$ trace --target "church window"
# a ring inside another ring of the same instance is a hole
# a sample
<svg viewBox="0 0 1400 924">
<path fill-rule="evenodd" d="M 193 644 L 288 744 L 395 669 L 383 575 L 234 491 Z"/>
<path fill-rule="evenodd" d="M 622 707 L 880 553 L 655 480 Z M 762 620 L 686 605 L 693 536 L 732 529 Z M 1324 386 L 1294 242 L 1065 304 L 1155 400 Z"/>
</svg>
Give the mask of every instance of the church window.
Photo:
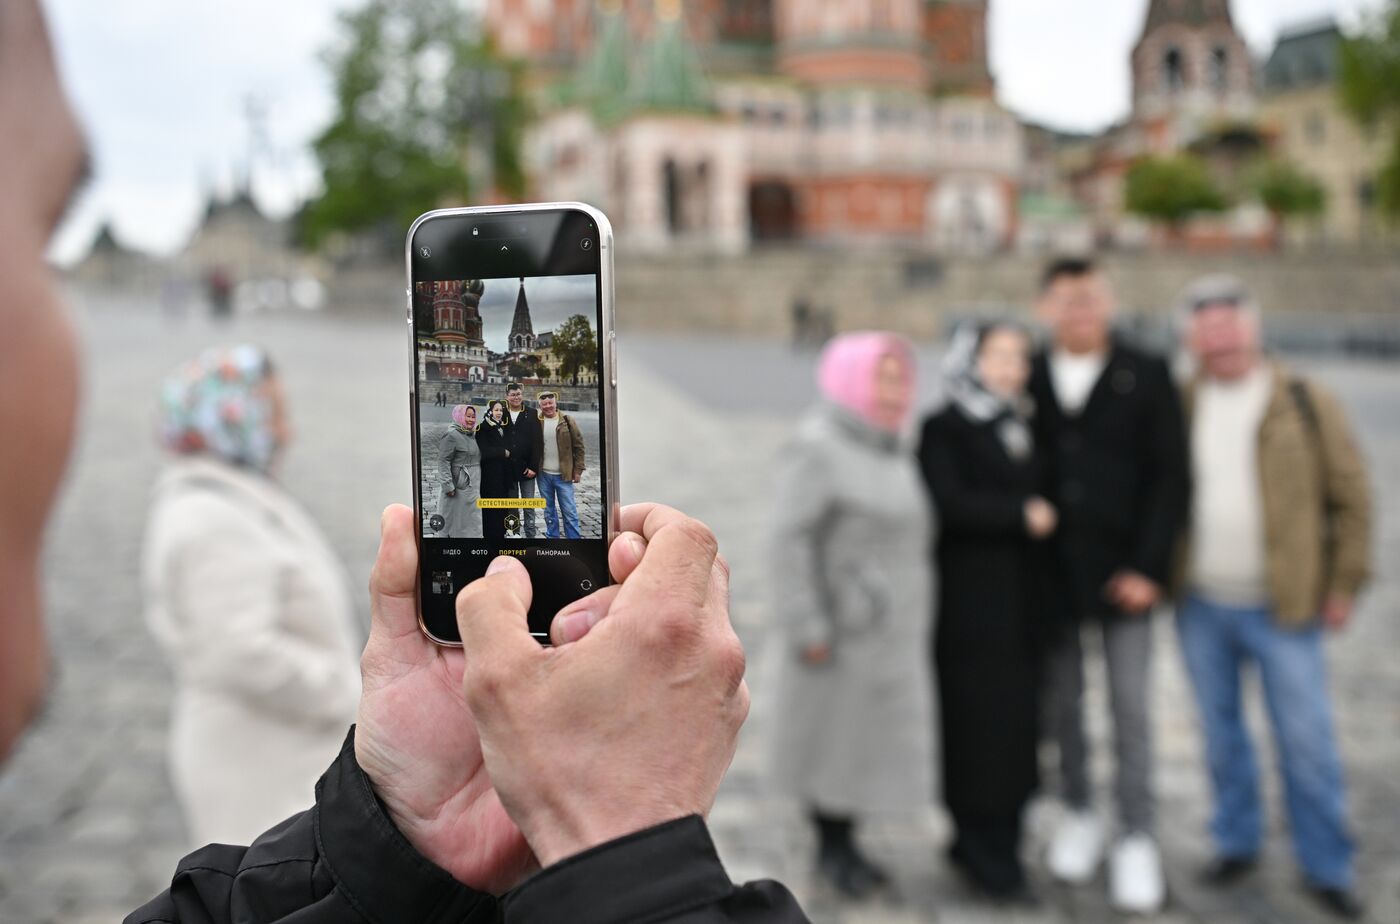
<svg viewBox="0 0 1400 924">
<path fill-rule="evenodd" d="M 1211 62 L 1211 87 L 1219 93 L 1225 92 L 1229 87 L 1229 53 L 1224 47 L 1217 47 L 1212 51 Z"/>
<path fill-rule="evenodd" d="M 1168 49 L 1163 59 L 1163 81 L 1167 91 L 1174 94 L 1179 92 L 1185 88 L 1186 80 L 1184 61 L 1182 53 L 1179 48 L 1173 47 Z"/>
</svg>

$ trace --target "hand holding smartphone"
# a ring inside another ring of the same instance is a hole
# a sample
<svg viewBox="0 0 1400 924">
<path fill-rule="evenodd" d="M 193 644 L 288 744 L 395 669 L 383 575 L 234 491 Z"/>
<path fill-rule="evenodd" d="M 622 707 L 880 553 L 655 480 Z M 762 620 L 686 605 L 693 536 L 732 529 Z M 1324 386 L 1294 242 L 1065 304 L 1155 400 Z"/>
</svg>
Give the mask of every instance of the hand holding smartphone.
<svg viewBox="0 0 1400 924">
<path fill-rule="evenodd" d="M 407 237 L 408 321 L 412 364 L 410 392 L 416 512 L 419 524 L 419 608 L 421 629 L 439 645 L 461 645 L 455 618 L 455 595 L 501 554 L 518 558 L 529 573 L 534 591 L 529 617 L 531 635 L 546 644 L 552 617 L 562 608 L 610 582 L 606 550 L 617 528 L 616 380 L 611 229 L 605 215 L 577 202 L 431 211 L 415 221 Z"/>
</svg>

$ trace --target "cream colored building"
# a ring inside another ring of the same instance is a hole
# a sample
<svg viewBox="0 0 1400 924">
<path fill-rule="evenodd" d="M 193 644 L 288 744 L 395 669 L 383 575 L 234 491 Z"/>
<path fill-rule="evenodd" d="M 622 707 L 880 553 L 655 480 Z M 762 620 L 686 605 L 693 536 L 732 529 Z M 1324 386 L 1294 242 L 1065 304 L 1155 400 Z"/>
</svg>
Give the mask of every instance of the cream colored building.
<svg viewBox="0 0 1400 924">
<path fill-rule="evenodd" d="M 1283 32 L 1264 69 L 1260 117 L 1264 128 L 1274 136 L 1276 153 L 1319 181 L 1326 191 L 1326 207 L 1320 222 L 1296 223 L 1289 233 L 1294 240 L 1315 241 L 1319 233 L 1326 242 L 1347 245 L 1365 245 L 1386 235 L 1385 226 L 1375 210 L 1376 178 L 1388 155 L 1392 132 L 1384 128 L 1368 129 L 1357 124 L 1342 107 L 1336 82 L 1341 31 L 1330 21 Z"/>
</svg>

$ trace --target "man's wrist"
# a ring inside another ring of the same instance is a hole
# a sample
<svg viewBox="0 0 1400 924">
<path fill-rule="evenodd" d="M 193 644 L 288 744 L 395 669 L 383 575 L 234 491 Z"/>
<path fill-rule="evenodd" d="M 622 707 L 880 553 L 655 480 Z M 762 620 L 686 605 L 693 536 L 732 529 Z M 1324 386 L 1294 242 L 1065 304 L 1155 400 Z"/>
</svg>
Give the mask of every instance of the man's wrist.
<svg viewBox="0 0 1400 924">
<path fill-rule="evenodd" d="M 644 830 L 694 814 L 686 809 L 657 809 L 646 813 L 605 818 L 576 818 L 569 821 L 557 815 L 521 829 L 526 832 L 526 839 L 543 869 L 547 868 L 567 859 Z"/>
</svg>

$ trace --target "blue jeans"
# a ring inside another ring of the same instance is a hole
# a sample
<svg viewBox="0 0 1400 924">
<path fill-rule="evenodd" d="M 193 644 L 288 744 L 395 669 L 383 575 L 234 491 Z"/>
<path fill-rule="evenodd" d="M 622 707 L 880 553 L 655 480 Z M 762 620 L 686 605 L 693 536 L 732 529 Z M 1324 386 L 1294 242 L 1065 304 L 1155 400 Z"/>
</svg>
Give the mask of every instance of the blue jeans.
<svg viewBox="0 0 1400 924">
<path fill-rule="evenodd" d="M 1247 858 L 1257 855 L 1263 833 L 1257 767 L 1241 704 L 1241 671 L 1246 662 L 1257 664 L 1282 773 L 1295 855 L 1306 876 L 1318 887 L 1350 888 L 1353 882 L 1353 846 L 1345 820 L 1343 775 L 1333 727 L 1321 630 L 1316 624 L 1296 629 L 1279 626 L 1267 608 L 1233 608 L 1192 595 L 1179 608 L 1177 621 L 1180 643 L 1201 716 L 1216 803 L 1211 829 L 1220 857 Z"/>
<path fill-rule="evenodd" d="M 561 475 L 540 471 L 537 480 L 541 496 L 546 500 L 545 515 L 546 537 L 555 539 L 560 538 L 560 516 L 562 515 L 565 538 L 580 539 L 578 516 L 575 503 L 575 484 Z"/>
</svg>

